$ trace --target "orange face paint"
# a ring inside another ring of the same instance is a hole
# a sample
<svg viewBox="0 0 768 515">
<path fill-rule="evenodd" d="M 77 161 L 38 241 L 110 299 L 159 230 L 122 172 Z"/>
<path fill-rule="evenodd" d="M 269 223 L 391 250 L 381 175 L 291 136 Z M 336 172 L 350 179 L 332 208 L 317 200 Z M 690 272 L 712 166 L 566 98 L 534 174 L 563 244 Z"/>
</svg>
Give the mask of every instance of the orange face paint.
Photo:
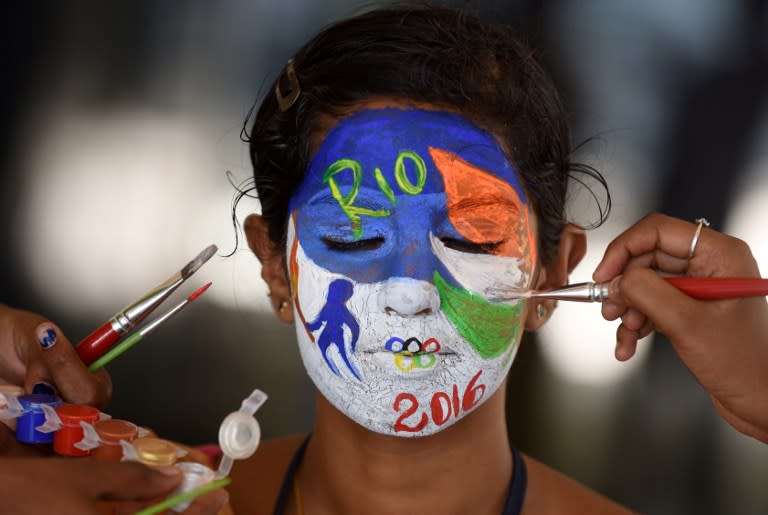
<svg viewBox="0 0 768 515">
<path fill-rule="evenodd" d="M 289 259 L 291 293 L 293 298 L 293 302 L 303 327 L 306 323 L 306 321 L 301 307 L 300 300 L 297 294 L 298 290 L 299 268 L 297 257 L 298 244 L 298 240 L 294 239 L 291 247 Z M 295 215 L 291 217 L 290 225 L 292 229 L 295 230 Z M 307 332 L 311 340 L 314 342 L 314 337 L 311 332 Z"/>
<path fill-rule="evenodd" d="M 486 171 L 468 163 L 452 152 L 430 147 L 429 153 L 444 181 L 448 215 L 452 224 L 463 237 L 475 243 L 499 243 L 488 253 L 501 256 L 521 258 L 527 255 L 533 264 L 535 256 L 527 206 L 523 204 L 516 190 L 507 182 Z"/>
</svg>

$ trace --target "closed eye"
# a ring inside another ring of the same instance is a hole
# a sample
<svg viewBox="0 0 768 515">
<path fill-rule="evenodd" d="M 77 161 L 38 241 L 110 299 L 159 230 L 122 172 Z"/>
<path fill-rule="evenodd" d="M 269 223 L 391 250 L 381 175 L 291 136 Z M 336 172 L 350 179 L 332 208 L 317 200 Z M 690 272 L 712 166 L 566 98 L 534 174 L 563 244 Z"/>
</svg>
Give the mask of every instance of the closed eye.
<svg viewBox="0 0 768 515">
<path fill-rule="evenodd" d="M 338 251 L 362 251 L 379 249 L 384 242 L 384 238 L 382 237 L 363 239 L 352 241 L 335 240 L 327 237 L 323 237 L 322 240 L 328 249 Z"/>
<path fill-rule="evenodd" d="M 480 254 L 487 254 L 491 253 L 499 247 L 503 243 L 502 241 L 496 242 L 487 242 L 477 243 L 466 240 L 451 238 L 441 238 L 442 243 L 448 248 L 462 252 Z"/>
</svg>

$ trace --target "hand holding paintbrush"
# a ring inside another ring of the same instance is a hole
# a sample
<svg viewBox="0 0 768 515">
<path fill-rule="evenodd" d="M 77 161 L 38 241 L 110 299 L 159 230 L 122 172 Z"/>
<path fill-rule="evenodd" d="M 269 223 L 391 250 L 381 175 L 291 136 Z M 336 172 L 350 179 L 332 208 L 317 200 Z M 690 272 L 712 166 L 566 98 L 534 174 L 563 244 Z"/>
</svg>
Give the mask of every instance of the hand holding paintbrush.
<svg viewBox="0 0 768 515">
<path fill-rule="evenodd" d="M 205 291 L 211 283 L 207 283 L 175 307 L 126 338 L 107 355 L 101 357 L 89 346 L 90 356 L 99 361 L 90 365 L 91 374 L 79 354 L 80 348 L 72 345 L 60 329 L 45 318 L 32 312 L 14 309 L 0 304 L 0 384 L 18 385 L 27 393 L 35 391 L 40 387 L 49 391 L 53 386 L 67 402 L 103 407 L 108 402 L 112 388 L 109 375 L 103 371 L 93 372 L 132 346 L 168 320 Z M 127 333 L 134 326 L 144 319 L 166 298 L 209 259 L 215 253 L 216 247 L 212 246 L 202 252 L 179 272 L 119 313 L 115 317 L 126 323 L 120 327 Z M 94 332 L 102 337 L 84 341 L 117 342 L 121 335 L 115 330 Z M 144 310 L 138 310 L 134 308 L 144 305 Z M 108 349 L 96 347 L 102 352 Z"/>
<path fill-rule="evenodd" d="M 766 280 L 761 279 L 757 263 L 748 246 L 741 240 L 708 228 L 702 220 L 695 224 L 653 213 L 619 235 L 608 247 L 592 278 L 597 282 L 608 285 L 608 299 L 601 307 L 603 317 L 608 320 L 622 319 L 617 331 L 616 357 L 621 360 L 631 359 L 638 340 L 656 330 L 665 335 L 681 359 L 710 395 L 718 412 L 738 430 L 768 443 L 768 304 L 762 295 Z M 700 300 L 695 297 L 712 299 L 722 294 L 732 300 Z M 535 302 L 554 302 L 536 298 Z M 685 277 L 661 277 L 672 274 Z"/>
</svg>

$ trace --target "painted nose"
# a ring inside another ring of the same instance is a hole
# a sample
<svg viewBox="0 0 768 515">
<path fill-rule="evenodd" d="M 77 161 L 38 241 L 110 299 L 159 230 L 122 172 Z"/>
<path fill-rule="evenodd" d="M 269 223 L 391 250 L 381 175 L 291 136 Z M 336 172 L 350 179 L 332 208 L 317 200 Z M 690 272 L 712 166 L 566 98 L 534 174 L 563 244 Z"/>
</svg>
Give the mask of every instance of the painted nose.
<svg viewBox="0 0 768 515">
<path fill-rule="evenodd" d="M 384 312 L 390 315 L 407 317 L 428 315 L 436 312 L 439 308 L 439 296 L 434 286 L 430 283 L 425 281 L 402 277 L 392 278 L 385 282 L 382 298 Z"/>
</svg>

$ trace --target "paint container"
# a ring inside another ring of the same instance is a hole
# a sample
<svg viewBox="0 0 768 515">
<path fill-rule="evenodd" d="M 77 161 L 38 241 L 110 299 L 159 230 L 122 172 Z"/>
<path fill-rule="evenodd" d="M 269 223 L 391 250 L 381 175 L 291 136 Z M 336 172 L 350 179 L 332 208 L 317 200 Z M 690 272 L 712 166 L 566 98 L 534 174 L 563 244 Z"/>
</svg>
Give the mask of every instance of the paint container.
<svg viewBox="0 0 768 515">
<path fill-rule="evenodd" d="M 99 420 L 100 414 L 99 410 L 93 407 L 85 405 L 65 404 L 56 408 L 56 413 L 61 421 L 61 427 L 54 433 L 53 444 L 54 453 L 64 456 L 80 457 L 89 456 L 90 451 L 78 449 L 75 444 L 82 440 L 85 435 L 79 422 L 86 422 L 92 424 Z"/>
<path fill-rule="evenodd" d="M 15 397 L 21 396 L 24 392 L 22 387 L 14 385 L 0 385 L 0 409 L 8 409 L 8 403 L 5 394 L 12 395 Z M 16 426 L 16 419 L 14 418 L 4 420 L 0 420 L 3 423 L 7 426 L 12 430 L 15 430 Z"/>
<path fill-rule="evenodd" d="M 51 443 L 54 438 L 54 434 L 37 431 L 37 427 L 43 425 L 46 421 L 46 417 L 42 408 L 43 404 L 55 408 L 61 404 L 61 399 L 54 395 L 38 394 L 19 395 L 18 400 L 24 411 L 22 415 L 18 417 L 16 427 L 16 437 L 18 441 L 30 444 L 44 444 Z"/>
<path fill-rule="evenodd" d="M 138 437 L 138 427 L 133 423 L 123 420 L 110 419 L 99 421 L 94 424 L 94 428 L 99 438 L 99 446 L 95 448 L 91 451 L 91 459 L 98 461 L 121 461 L 123 454 L 123 450 L 120 443 L 121 441 L 132 442 Z"/>
<path fill-rule="evenodd" d="M 172 495 L 179 495 L 193 490 L 214 481 L 215 471 L 204 465 L 196 462 L 183 462 L 176 465 L 183 473 L 183 479 L 182 483 Z M 171 510 L 178 513 L 185 511 L 194 500 L 188 500 L 173 506 Z"/>
<path fill-rule="evenodd" d="M 167 466 L 174 465 L 178 459 L 180 450 L 177 445 L 167 440 L 154 437 L 143 437 L 135 440 L 129 444 L 135 451 L 135 459 L 149 466 Z"/>
</svg>

